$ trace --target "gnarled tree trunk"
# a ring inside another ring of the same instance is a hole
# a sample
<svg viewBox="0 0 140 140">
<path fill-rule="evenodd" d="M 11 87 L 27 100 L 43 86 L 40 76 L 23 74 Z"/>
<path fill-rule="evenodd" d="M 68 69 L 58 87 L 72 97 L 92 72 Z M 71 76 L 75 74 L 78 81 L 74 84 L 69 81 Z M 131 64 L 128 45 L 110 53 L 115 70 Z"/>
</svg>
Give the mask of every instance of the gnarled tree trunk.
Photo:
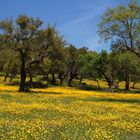
<svg viewBox="0 0 140 140">
<path fill-rule="evenodd" d="M 25 86 L 27 72 L 26 70 L 25 63 L 25 57 L 23 54 L 21 57 L 21 67 L 20 80 L 20 85 L 19 92 L 26 92 L 26 84 Z"/>
</svg>

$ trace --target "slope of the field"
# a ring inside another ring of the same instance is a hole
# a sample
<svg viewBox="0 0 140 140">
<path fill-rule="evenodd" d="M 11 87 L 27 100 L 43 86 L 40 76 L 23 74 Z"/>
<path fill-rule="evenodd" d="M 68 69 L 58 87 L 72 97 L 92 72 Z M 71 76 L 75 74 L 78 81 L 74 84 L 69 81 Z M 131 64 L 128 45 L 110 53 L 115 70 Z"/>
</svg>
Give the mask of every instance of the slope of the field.
<svg viewBox="0 0 140 140">
<path fill-rule="evenodd" d="M 80 140 L 105 140 L 113 139 L 116 140 L 122 139 L 123 140 L 127 139 L 134 140 L 140 140 L 140 94 L 112 93 L 104 93 L 92 91 L 81 90 L 72 88 L 64 87 L 56 87 L 40 89 L 35 89 L 28 93 L 20 93 L 16 92 L 18 87 L 1 84 L 0 87 L 0 140 L 8 140 L 12 139 L 19 140 Z"/>
</svg>

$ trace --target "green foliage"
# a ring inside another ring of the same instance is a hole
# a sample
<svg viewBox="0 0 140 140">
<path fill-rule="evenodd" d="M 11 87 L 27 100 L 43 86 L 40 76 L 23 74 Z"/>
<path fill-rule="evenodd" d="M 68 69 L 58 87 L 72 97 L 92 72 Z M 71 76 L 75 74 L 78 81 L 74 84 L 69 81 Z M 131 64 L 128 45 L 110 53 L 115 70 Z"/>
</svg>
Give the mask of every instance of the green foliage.
<svg viewBox="0 0 140 140">
<path fill-rule="evenodd" d="M 113 49 L 126 49 L 131 51 L 137 55 L 139 58 L 140 56 L 140 50 L 139 46 L 140 42 L 139 36 L 140 38 L 140 21 L 139 23 L 140 17 L 140 6 L 138 2 L 133 1 L 127 6 L 118 6 L 114 8 L 109 8 L 102 17 L 102 20 L 99 25 L 99 34 L 103 39 L 107 40 L 111 39 L 112 41 L 112 45 Z"/>
<path fill-rule="evenodd" d="M 139 78 L 140 74 L 139 76 L 140 64 L 140 62 L 138 58 L 136 56 L 129 52 L 121 54 L 120 53 L 117 57 L 118 65 L 118 72 L 117 70 L 118 74 L 118 79 L 123 80 L 121 81 L 125 80 L 126 75 L 128 75 L 131 80 L 132 78 L 132 82 L 136 78 L 134 78 L 137 74 L 137 78 Z"/>
</svg>

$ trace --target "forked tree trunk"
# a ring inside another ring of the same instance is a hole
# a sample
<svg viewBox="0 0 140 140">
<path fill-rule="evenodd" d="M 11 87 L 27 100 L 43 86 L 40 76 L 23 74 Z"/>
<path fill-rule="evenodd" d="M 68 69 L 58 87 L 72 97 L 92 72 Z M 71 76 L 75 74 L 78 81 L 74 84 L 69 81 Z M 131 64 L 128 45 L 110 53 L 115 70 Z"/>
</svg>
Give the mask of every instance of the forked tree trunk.
<svg viewBox="0 0 140 140">
<path fill-rule="evenodd" d="M 8 77 L 8 74 L 6 72 L 5 76 L 4 81 L 5 83 Z"/>
<path fill-rule="evenodd" d="M 98 80 L 94 80 L 97 82 L 98 89 L 100 90 L 101 88 Z"/>
<path fill-rule="evenodd" d="M 108 83 L 108 87 L 111 89 L 113 85 L 113 81 L 112 81 L 108 79 L 106 79 L 107 83 Z"/>
<path fill-rule="evenodd" d="M 103 75 L 107 82 L 110 89 L 112 88 L 113 82 L 111 79 L 112 78 L 110 78 L 103 73 Z"/>
</svg>

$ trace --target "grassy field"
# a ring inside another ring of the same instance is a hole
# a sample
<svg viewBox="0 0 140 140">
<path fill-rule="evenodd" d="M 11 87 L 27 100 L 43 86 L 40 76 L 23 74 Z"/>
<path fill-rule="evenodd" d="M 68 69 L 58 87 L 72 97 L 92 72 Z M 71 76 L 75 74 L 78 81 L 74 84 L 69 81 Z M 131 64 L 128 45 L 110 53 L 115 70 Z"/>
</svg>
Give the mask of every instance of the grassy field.
<svg viewBox="0 0 140 140">
<path fill-rule="evenodd" d="M 99 140 L 126 140 L 140 140 L 140 94 L 120 93 L 105 93 L 97 91 L 82 90 L 74 88 L 62 87 L 56 87 L 42 88 L 32 89 L 32 92 L 28 93 L 17 93 L 18 87 L 16 86 L 12 86 L 4 84 L 1 79 L 0 90 L 0 140 L 37 140 Z M 87 81 L 88 84 L 95 84 L 91 82 Z M 102 86 L 106 85 L 102 83 Z"/>
</svg>

